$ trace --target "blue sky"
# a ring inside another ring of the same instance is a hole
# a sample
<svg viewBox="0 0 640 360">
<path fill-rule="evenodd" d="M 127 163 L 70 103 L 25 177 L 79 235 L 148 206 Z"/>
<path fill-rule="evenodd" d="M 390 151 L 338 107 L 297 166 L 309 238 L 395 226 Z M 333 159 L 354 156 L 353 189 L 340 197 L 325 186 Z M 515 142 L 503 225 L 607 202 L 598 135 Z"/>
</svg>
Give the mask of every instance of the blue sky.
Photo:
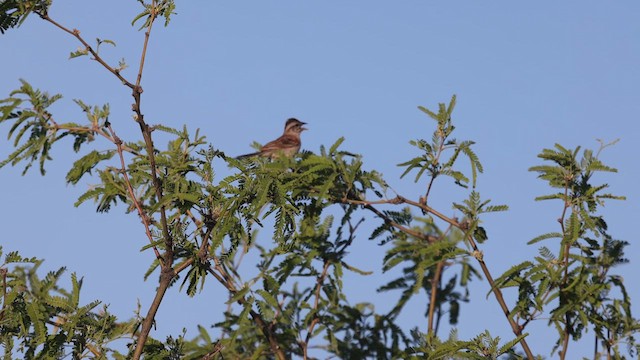
<svg viewBox="0 0 640 360">
<path fill-rule="evenodd" d="M 344 135 L 344 149 L 363 154 L 366 168 L 380 170 L 395 190 L 407 197 L 418 198 L 425 184 L 414 184 L 411 177 L 399 180 L 402 170 L 395 165 L 416 155 L 408 140 L 430 137 L 435 124 L 417 109 L 418 104 L 433 109 L 456 93 L 459 101 L 454 116 L 456 138 L 473 140 L 485 170 L 477 186 L 483 197 L 510 206 L 509 212 L 487 216 L 485 223 L 490 239 L 483 247 L 486 260 L 494 276 L 537 254 L 537 247 L 524 244 L 537 235 L 556 230 L 562 204 L 533 202 L 534 197 L 551 191 L 527 169 L 540 163 L 535 155 L 557 142 L 569 147 L 598 148 L 597 139 L 621 141 L 601 154 L 604 162 L 619 169 L 619 173 L 596 178 L 611 185 L 613 193 L 627 196 L 627 201 L 610 201 L 603 211 L 614 237 L 632 242 L 626 252 L 632 263 L 615 270 L 624 276 L 632 299 L 640 300 L 640 286 L 630 281 L 640 269 L 635 221 L 640 217 L 638 156 L 640 100 L 640 3 L 631 1 L 497 2 L 348 2 L 180 2 L 169 28 L 154 27 L 143 82 L 143 111 L 148 122 L 200 130 L 214 146 L 232 155 L 247 153 L 253 140 L 263 143 L 279 135 L 285 119 L 294 116 L 309 123 L 309 131 L 303 134 L 303 149 L 314 151 Z M 21 169 L 3 168 L 0 172 L 4 200 L 0 205 L 0 241 L 5 251 L 20 250 L 23 255 L 45 257 L 47 270 L 65 265 L 85 278 L 84 300 L 103 299 L 123 319 L 132 315 L 138 298 L 146 309 L 156 283 L 141 281 L 152 255 L 138 251 L 146 242 L 139 220 L 117 209 L 106 215 L 95 213 L 92 203 L 74 209 L 75 200 L 92 182 L 88 179 L 73 187 L 66 185 L 63 178 L 76 156 L 64 146 L 55 150 L 45 178 L 33 172 L 21 178 Z M 0 97 L 5 98 L 22 77 L 43 90 L 65 95 L 53 110 L 56 118 L 80 122 L 84 117 L 71 100 L 78 98 L 90 104 L 111 103 L 113 124 L 120 137 L 138 139 L 137 126 L 130 118 L 130 92 L 96 63 L 84 58 L 68 60 L 68 54 L 80 46 L 74 39 L 33 16 L 21 28 L 0 36 L 1 68 Z M 117 48 L 104 47 L 102 54 L 113 64 L 124 57 L 130 66 L 124 76 L 133 79 L 143 34 L 129 24 L 138 10 L 136 2 L 119 0 L 110 2 L 76 1 L 55 2 L 50 13 L 55 20 L 79 30 L 88 41 L 98 37 L 115 41 Z M 210 289 L 192 300 L 173 289 L 160 310 L 158 333 L 178 334 L 184 325 L 192 336 L 203 311 L 218 314 L 223 302 L 216 284 L 209 282 Z M 495 335 L 510 338 L 508 326 L 493 298 L 486 300 L 487 282 L 474 283 L 471 303 L 462 307 L 460 337 L 471 337 L 487 328 Z M 390 276 L 377 273 L 368 279 L 352 278 L 353 303 L 378 298 L 377 309 L 386 310 L 398 294 L 375 294 L 375 287 Z M 350 260 L 361 268 L 377 270 L 384 252 L 363 231 Z M 451 202 L 466 198 L 466 193 L 443 182 L 436 183 L 432 205 L 453 216 Z M 547 356 L 555 333 L 542 322 L 530 339 L 535 352 Z M 424 299 L 411 303 L 403 322 L 425 328 L 423 323 L 411 323 L 424 309 Z M 571 347 L 570 357 L 590 356 L 592 345 Z M 0 155 L 4 159 L 11 149 L 6 141 L 0 144 Z M 367 214 L 367 225 L 373 227 L 378 222 Z M 261 241 L 269 241 L 268 231 L 263 231 Z"/>
</svg>

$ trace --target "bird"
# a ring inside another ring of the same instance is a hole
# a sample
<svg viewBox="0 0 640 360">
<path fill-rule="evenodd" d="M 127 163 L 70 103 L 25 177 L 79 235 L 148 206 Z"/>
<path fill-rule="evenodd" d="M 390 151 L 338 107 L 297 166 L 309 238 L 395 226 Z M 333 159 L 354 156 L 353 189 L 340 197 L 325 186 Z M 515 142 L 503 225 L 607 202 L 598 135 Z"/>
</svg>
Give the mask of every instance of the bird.
<svg viewBox="0 0 640 360">
<path fill-rule="evenodd" d="M 295 118 L 290 118 L 286 121 L 283 134 L 279 138 L 267 143 L 261 147 L 260 151 L 239 156 L 235 159 L 240 159 L 257 156 L 267 157 L 271 159 L 275 159 L 281 156 L 291 157 L 297 153 L 301 146 L 301 141 L 300 134 L 304 131 L 308 129 L 303 126 L 307 124 Z"/>
</svg>

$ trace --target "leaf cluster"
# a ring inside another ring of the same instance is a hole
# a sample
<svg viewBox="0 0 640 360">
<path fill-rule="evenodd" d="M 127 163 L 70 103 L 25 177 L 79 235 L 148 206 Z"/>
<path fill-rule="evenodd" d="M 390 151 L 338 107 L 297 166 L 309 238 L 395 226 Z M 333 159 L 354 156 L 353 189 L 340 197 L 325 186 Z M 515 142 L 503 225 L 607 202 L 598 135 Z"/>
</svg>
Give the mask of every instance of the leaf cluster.
<svg viewBox="0 0 640 360">
<path fill-rule="evenodd" d="M 483 173 L 483 168 L 478 157 L 471 148 L 473 141 L 460 141 L 450 137 L 456 127 L 452 123 L 452 114 L 456 104 L 455 94 L 448 105 L 440 102 L 438 112 L 436 113 L 420 105 L 419 109 L 437 122 L 437 128 L 429 141 L 423 139 L 413 140 L 409 143 L 424 153 L 398 166 L 407 167 L 401 177 L 402 178 L 414 169 L 418 171 L 414 179 L 416 183 L 426 172 L 431 178 L 426 197 L 428 198 L 430 187 L 434 180 L 441 175 L 453 178 L 455 184 L 466 188 L 470 181 L 468 177 L 462 172 L 453 168 L 460 154 L 466 155 L 471 165 L 471 184 L 475 189 L 478 172 Z M 450 150 L 452 154 L 446 160 L 441 157 Z"/>
<path fill-rule="evenodd" d="M 51 154 L 52 146 L 58 141 L 69 136 L 73 138 L 73 148 L 77 153 L 83 144 L 93 141 L 98 133 L 104 133 L 108 123 L 109 109 L 107 105 L 91 108 L 78 99 L 76 102 L 86 114 L 89 124 L 82 126 L 74 122 L 57 123 L 48 109 L 58 100 L 63 97 L 59 94 L 52 95 L 33 88 L 26 80 L 21 80 L 21 87 L 11 92 L 10 97 L 0 100 L 0 124 L 7 121 L 12 123 L 8 133 L 8 139 L 13 138 L 13 145 L 16 149 L 4 160 L 0 164 L 0 169 L 8 164 L 15 165 L 23 161 L 27 163 L 23 171 L 24 175 L 30 168 L 34 162 L 38 162 L 41 174 L 45 175 L 45 162 L 52 159 Z M 111 157 L 108 153 L 101 156 L 105 159 Z M 70 182 L 77 182 L 76 177 L 71 178 Z M 84 171 L 89 171 L 95 164 Z"/>
<path fill-rule="evenodd" d="M 8 29 L 20 26 L 32 12 L 40 14 L 46 14 L 53 0 L 3 0 L 0 4 L 0 33 L 4 34 Z"/>
<path fill-rule="evenodd" d="M 27 359 L 60 358 L 71 356 L 76 359 L 90 358 L 105 359 L 110 355 L 120 359 L 125 357 L 110 346 L 116 340 L 131 336 L 135 328 L 135 321 L 118 322 L 116 317 L 109 313 L 106 306 L 100 307 L 101 301 L 93 301 L 85 305 L 80 304 L 80 291 L 82 287 L 82 279 L 78 279 L 75 273 L 71 275 L 71 290 L 60 287 L 59 282 L 65 272 L 64 268 L 49 272 L 42 279 L 37 273 L 43 261 L 33 258 L 23 258 L 14 251 L 6 255 L 0 269 L 3 275 L 2 290 L 3 295 L 0 316 L 0 342 L 4 350 L 4 358 L 9 359 L 21 357 Z M 29 268 L 21 264 L 32 264 Z M 3 251 L 0 247 L 0 257 Z"/>
<path fill-rule="evenodd" d="M 549 311 L 549 323 L 558 331 L 558 340 L 553 350 L 561 349 L 561 354 L 566 354 L 565 340 L 568 336 L 577 341 L 592 327 L 599 342 L 603 344 L 606 354 L 619 356 L 619 345 L 624 342 L 632 352 L 639 348 L 633 336 L 638 330 L 640 325 L 631 314 L 631 303 L 621 278 L 609 273 L 613 267 L 627 262 L 624 256 L 625 241 L 613 239 L 608 233 L 608 226 L 598 211 L 606 199 L 624 199 L 624 197 L 603 193 L 608 184 L 594 185 L 591 179 L 596 172 L 617 172 L 614 168 L 607 166 L 598 159 L 599 152 L 610 144 L 602 145 L 597 154 L 590 150 L 584 150 L 579 160 L 580 148 L 571 150 L 556 144 L 555 149 L 544 149 L 539 157 L 551 164 L 535 166 L 529 169 L 538 173 L 538 177 L 548 182 L 551 187 L 562 189 L 557 193 L 539 197 L 535 200 L 561 200 L 562 212 L 559 222 L 562 232 L 549 232 L 532 239 L 529 244 L 556 239 L 559 250 L 555 253 L 547 247 L 540 248 L 538 257 L 512 267 L 496 280 L 495 287 L 518 287 L 518 301 L 510 314 L 522 320 L 522 327 Z M 617 298 L 615 294 L 622 294 L 622 298 Z"/>
<path fill-rule="evenodd" d="M 500 337 L 492 337 L 489 331 L 487 330 L 470 340 L 459 340 L 455 329 L 451 331 L 448 338 L 444 341 L 432 335 L 425 335 L 414 330 L 412 334 L 417 344 L 406 351 L 406 359 L 426 359 L 433 360 L 456 359 L 497 359 L 504 355 L 511 359 L 520 359 L 513 349 L 517 343 L 523 339 L 528 335 L 521 335 L 503 344 L 500 344 Z"/>
</svg>

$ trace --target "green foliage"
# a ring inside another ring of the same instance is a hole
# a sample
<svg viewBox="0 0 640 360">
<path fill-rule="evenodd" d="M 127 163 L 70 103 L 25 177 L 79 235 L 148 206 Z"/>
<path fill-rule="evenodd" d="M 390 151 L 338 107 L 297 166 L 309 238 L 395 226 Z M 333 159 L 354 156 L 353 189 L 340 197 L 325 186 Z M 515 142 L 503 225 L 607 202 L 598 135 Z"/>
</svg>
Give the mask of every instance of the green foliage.
<svg viewBox="0 0 640 360">
<path fill-rule="evenodd" d="M 89 126 L 82 126 L 75 123 L 57 123 L 47 109 L 63 96 L 58 94 L 52 95 L 33 88 L 27 81 L 21 80 L 22 86 L 11 93 L 9 98 L 0 100 L 0 123 L 11 121 L 13 122 L 8 134 L 9 139 L 13 138 L 13 145 L 16 149 L 7 159 L 0 162 L 0 169 L 9 163 L 15 165 L 23 161 L 27 163 L 22 174 L 27 172 L 34 162 L 38 161 L 41 174 L 45 174 L 44 162 L 52 159 L 50 154 L 53 144 L 65 137 L 70 136 L 74 137 L 73 148 L 77 153 L 83 144 L 93 141 L 97 133 L 105 133 L 109 111 L 108 106 L 91 108 L 80 101 L 75 101 L 86 114 L 89 121 Z M 87 162 L 85 161 L 78 165 L 86 167 Z M 23 140 L 24 134 L 28 134 L 28 138 Z M 75 177 L 71 180 L 78 181 Z M 82 170 L 79 176 L 83 174 Z"/>
<path fill-rule="evenodd" d="M 175 14 L 175 4 L 173 0 L 164 0 L 150 1 L 146 2 L 143 0 L 137 0 L 143 6 L 144 10 L 136 16 L 133 20 L 131 24 L 134 25 L 141 19 L 145 19 L 144 23 L 141 25 L 140 30 L 150 27 L 156 17 L 160 16 L 165 18 L 165 26 L 169 26 L 168 25 L 170 21 L 171 15 Z"/>
<path fill-rule="evenodd" d="M 374 306 L 369 303 L 360 303 L 353 306 L 344 306 L 335 308 L 329 319 L 325 319 L 327 327 L 327 340 L 329 344 L 327 350 L 340 358 L 351 359 L 381 359 L 396 358 L 401 354 L 400 345 L 407 346 L 408 340 L 401 330 L 392 321 L 388 316 L 378 315 L 374 312 Z"/>
<path fill-rule="evenodd" d="M 399 165 L 406 168 L 401 178 L 413 170 L 418 170 L 415 180 L 416 183 L 425 172 L 431 177 L 432 181 L 441 175 L 448 176 L 454 179 L 454 182 L 458 185 L 466 188 L 469 182 L 469 178 L 459 171 L 454 169 L 453 167 L 460 153 L 464 154 L 470 161 L 472 175 L 471 180 L 473 188 L 475 188 L 477 179 L 477 172 L 483 173 L 483 168 L 477 156 L 471 148 L 474 143 L 473 141 L 463 141 L 459 142 L 455 139 L 450 137 L 455 128 L 452 124 L 451 116 L 456 104 L 456 98 L 454 94 L 448 106 L 440 102 L 438 114 L 420 105 L 419 109 L 437 122 L 437 130 L 434 132 L 430 142 L 422 139 L 409 141 L 409 143 L 425 153 Z M 442 157 L 446 150 L 452 150 L 451 156 L 445 161 Z"/>
<path fill-rule="evenodd" d="M 388 250 L 383 263 L 383 271 L 388 271 L 400 264 L 405 264 L 401 276 L 380 287 L 378 291 L 402 290 L 402 296 L 390 313 L 395 318 L 401 311 L 408 301 L 422 289 L 430 298 L 433 291 L 432 285 L 434 282 L 441 283 L 442 272 L 457 265 L 461 271 L 460 285 L 463 285 L 464 293 L 460 292 L 457 288 L 458 275 L 452 276 L 444 286 L 438 286 L 435 293 L 436 306 L 438 319 L 448 312 L 443 308 L 446 303 L 449 308 L 449 323 L 454 325 L 458 323 L 459 303 L 468 301 L 468 291 L 465 286 L 474 275 L 479 277 L 479 273 L 468 263 L 467 251 L 458 246 L 463 240 L 462 234 L 458 231 L 451 231 L 446 234 L 430 221 L 425 219 L 423 231 L 430 234 L 431 241 L 398 235 L 393 242 L 393 247 Z M 428 314 L 428 304 L 424 314 Z"/>
<path fill-rule="evenodd" d="M 86 56 L 90 54 L 90 48 L 85 46 L 84 48 L 80 48 L 75 51 L 71 52 L 68 59 L 78 58 L 76 57 Z M 96 38 L 96 44 L 94 48 L 97 55 L 100 53 L 100 48 L 102 44 L 106 44 L 111 45 L 115 47 L 116 43 L 112 40 Z M 126 68 L 126 64 L 123 59 L 115 70 L 117 73 L 125 68 Z"/>
<path fill-rule="evenodd" d="M 0 100 L 2 115 L 0 123 L 10 120 L 15 120 L 9 131 L 8 138 L 15 136 L 13 146 L 17 148 L 8 158 L 0 163 L 0 168 L 10 162 L 14 165 L 23 160 L 29 159 L 23 174 L 29 169 L 33 162 L 39 159 L 41 173 L 44 174 L 44 162 L 49 158 L 49 151 L 53 142 L 59 139 L 49 123 L 51 115 L 46 109 L 63 96 L 57 94 L 52 96 L 34 89 L 25 81 L 21 80 L 22 86 L 10 94 L 10 98 Z M 32 131 L 25 143 L 19 144 L 23 136 L 28 130 Z M 32 107 L 17 110 L 23 102 L 31 103 Z"/>
<path fill-rule="evenodd" d="M 429 300 L 426 304 L 425 316 L 435 323 L 435 329 L 427 329 L 437 331 L 442 316 L 448 314 L 450 324 L 457 325 L 460 308 L 460 303 L 468 301 L 469 293 L 467 286 L 473 276 L 480 278 L 480 274 L 469 262 L 471 253 L 467 249 L 467 237 L 471 236 L 480 243 L 488 239 L 484 228 L 478 226 L 480 214 L 507 210 L 506 206 L 488 206 L 489 200 L 481 201 L 478 193 L 474 189 L 463 204 L 453 204 L 454 208 L 461 212 L 465 216 L 464 227 L 440 229 L 432 217 L 421 218 L 413 216 L 408 207 L 400 211 L 386 210 L 381 213 L 387 221 L 374 230 L 371 239 L 386 235 L 381 244 L 391 243 L 392 247 L 388 250 L 383 263 L 383 271 L 388 271 L 403 263 L 402 275 L 381 286 L 377 291 L 402 290 L 402 296 L 389 314 L 393 318 L 397 317 L 409 300 L 423 290 Z M 435 179 L 442 175 L 453 177 L 455 183 L 464 187 L 469 181 L 467 175 L 452 168 L 461 152 L 470 159 L 472 184 L 475 189 L 478 172 L 482 172 L 482 166 L 477 156 L 471 149 L 472 141 L 458 142 L 450 137 L 455 129 L 451 117 L 456 101 L 455 95 L 449 105 L 439 104 L 438 114 L 424 107 L 419 108 L 438 123 L 433 133 L 431 142 L 421 139 L 410 142 L 425 154 L 399 165 L 407 167 L 402 176 L 415 169 L 418 171 L 415 181 L 419 180 L 423 174 L 428 174 L 430 178 L 425 196 L 419 202 L 426 205 L 428 196 Z M 453 152 L 449 159 L 444 161 L 441 156 L 450 148 Z M 460 273 L 449 277 L 447 270 L 458 268 Z M 411 228 L 410 232 L 404 231 L 399 226 Z"/>
<path fill-rule="evenodd" d="M 464 227 L 466 232 L 472 236 L 478 243 L 482 243 L 488 239 L 485 229 L 479 225 L 480 223 L 479 215 L 485 213 L 507 211 L 509 206 L 505 205 L 493 205 L 487 206 L 490 202 L 490 200 L 486 200 L 482 201 L 478 192 L 473 191 L 469 194 L 469 198 L 463 201 L 463 204 L 453 203 L 453 208 L 458 210 L 465 216 Z"/>
<path fill-rule="evenodd" d="M 628 262 L 623 256 L 627 242 L 612 238 L 598 208 L 608 199 L 625 199 L 605 192 L 607 184 L 592 184 L 595 172 L 617 172 L 597 159 L 601 152 L 571 150 L 558 145 L 539 154 L 546 164 L 531 168 L 556 191 L 536 200 L 561 199 L 560 231 L 549 231 L 530 240 L 530 244 L 557 239 L 556 246 L 543 247 L 533 259 L 513 266 L 493 282 L 478 245 L 490 239 L 482 223 L 483 214 L 507 210 L 507 205 L 492 205 L 476 191 L 478 176 L 484 170 L 470 140 L 456 141 L 452 116 L 457 97 L 433 110 L 418 108 L 437 123 L 429 140 L 417 139 L 410 142 L 419 152 L 415 157 L 398 165 L 405 168 L 401 178 L 416 170 L 415 182 L 424 181 L 425 191 L 415 202 L 400 195 L 388 199 L 389 185 L 376 170 L 366 170 L 362 157 L 343 148 L 343 137 L 317 153 L 305 152 L 290 158 L 228 158 L 221 150 L 213 148 L 199 132 L 147 124 L 140 108 L 143 61 L 136 81 L 127 81 L 120 73 L 126 66 L 124 60 L 112 68 L 99 55 L 100 46 L 116 42 L 98 38 L 93 48 L 76 32 L 48 18 L 49 1 L 8 1 L 0 3 L 0 31 L 18 27 L 32 11 L 77 39 L 83 46 L 69 57 L 89 55 L 132 91 L 134 119 L 141 128 L 141 138 L 130 142 L 119 138 L 109 120 L 109 105 L 93 106 L 74 100 L 86 117 L 85 122 L 57 122 L 52 114 L 62 97 L 35 89 L 27 81 L 0 102 L 0 123 L 9 123 L 8 138 L 15 149 L 0 165 L 25 164 L 23 175 L 36 162 L 43 176 L 54 145 L 66 136 L 72 138 L 75 153 L 93 146 L 77 158 L 65 178 L 72 186 L 84 180 L 97 182 L 78 198 L 76 207 L 91 199 L 100 213 L 118 208 L 140 217 L 148 241 L 140 246 L 143 251 L 153 252 L 145 277 L 159 275 L 158 299 L 168 287 L 178 284 L 187 296 L 196 296 L 206 286 L 218 286 L 229 307 L 218 319 L 210 319 L 216 332 L 210 335 L 202 325 L 193 339 L 186 339 L 186 330 L 163 341 L 149 337 L 155 315 L 152 306 L 147 314 L 121 323 L 96 301 L 83 305 L 79 303 L 82 280 L 72 273 L 70 291 L 58 285 L 65 269 L 38 276 L 41 261 L 9 252 L 0 268 L 4 296 L 0 313 L 0 339 L 6 358 L 60 358 L 69 355 L 73 358 L 230 359 L 314 358 L 308 353 L 315 348 L 340 359 L 476 359 L 519 358 L 514 349 L 519 343 L 531 359 L 536 358 L 528 348 L 523 331 L 531 321 L 545 317 L 558 332 L 556 347 L 566 358 L 568 339 L 578 340 L 591 328 L 605 355 L 621 359 L 623 343 L 632 356 L 640 349 L 634 338 L 640 326 L 631 313 L 631 301 L 621 278 L 609 272 L 614 266 Z M 479 265 L 514 331 L 514 338 L 504 343 L 486 331 L 469 340 L 459 340 L 454 330 L 446 340 L 437 335 L 443 317 L 456 326 L 469 296 L 469 281 L 480 277 Z M 350 303 L 344 288 L 345 271 L 368 277 L 381 265 L 382 272 L 393 272 L 397 277 L 378 287 L 378 291 L 400 291 L 399 299 L 386 314 L 377 313 L 373 303 Z M 367 214 L 373 214 L 378 224 L 368 237 L 386 248 L 381 264 L 362 269 L 353 265 L 349 254 Z M 451 206 L 463 219 L 449 218 L 427 204 L 435 180 L 443 175 L 467 191 L 466 199 Z M 143 59 L 153 23 L 163 17 L 167 26 L 175 12 L 174 0 L 138 0 L 143 9 L 131 22 L 145 32 Z M 424 304 L 424 330 L 404 331 L 396 322 L 410 299 Z M 134 336 L 125 353 L 120 353 L 111 343 L 126 336 Z M 501 289 L 517 290 L 516 304 L 507 307 Z M 164 148 L 155 144 L 153 137 L 160 130 L 171 138 Z M 462 155 L 469 160 L 470 172 L 461 171 L 456 160 Z M 245 258 L 250 253 L 259 261 L 247 265 Z M 231 174 L 220 178 L 215 175 L 223 167 Z M 263 227 L 267 235 L 257 236 Z"/>
<path fill-rule="evenodd" d="M 558 340 L 553 351 L 560 349 L 563 357 L 567 350 L 563 342 L 567 336 L 577 341 L 593 326 L 597 341 L 603 344 L 606 354 L 619 356 L 619 348 L 624 342 L 632 352 L 640 349 L 633 336 L 640 328 L 640 323 L 631 315 L 630 308 L 631 304 L 624 285 L 618 276 L 609 273 L 613 266 L 627 262 L 624 256 L 624 247 L 629 243 L 612 239 L 608 232 L 608 226 L 598 211 L 606 199 L 624 199 L 624 197 L 601 193 L 608 185 L 593 185 L 592 176 L 597 172 L 617 172 L 614 168 L 605 165 L 596 157 L 608 144 L 603 144 L 595 156 L 591 150 L 584 150 L 581 160 L 577 159 L 580 148 L 569 150 L 556 143 L 555 150 L 545 149 L 538 157 L 554 164 L 535 166 L 529 169 L 538 173 L 538 177 L 547 181 L 552 188 L 560 188 L 561 192 L 536 198 L 540 200 L 558 199 L 562 202 L 560 222 L 561 232 L 551 232 L 535 237 L 529 244 L 551 239 L 559 240 L 558 254 L 554 254 L 547 246 L 540 249 L 540 256 L 511 268 L 496 280 L 495 287 L 518 287 L 518 301 L 511 314 L 521 320 L 524 325 L 542 316 L 547 310 L 550 314 L 549 322 L 558 332 Z M 620 300 L 614 296 L 618 293 L 623 295 Z"/>
<path fill-rule="evenodd" d="M 121 355 L 109 345 L 116 340 L 131 336 L 135 327 L 135 321 L 118 322 L 115 316 L 109 313 L 106 306 L 99 307 L 101 301 L 94 301 L 84 305 L 79 303 L 82 280 L 71 274 L 71 290 L 66 290 L 58 285 L 64 273 L 64 268 L 49 272 L 44 278 L 40 278 L 37 273 L 43 261 L 33 258 L 23 258 L 15 252 L 6 255 L 0 269 L 4 279 L 2 283 L 2 309 L 0 313 L 0 339 L 4 352 L 4 358 L 61 358 L 66 354 L 71 354 L 76 359 L 88 358 L 105 359 L 110 355 L 116 356 Z M 20 263 L 33 264 L 29 267 L 23 267 Z M 3 251 L 0 247 L 0 257 Z"/>
<path fill-rule="evenodd" d="M 46 14 L 53 0 L 3 0 L 0 4 L 0 33 L 4 34 L 9 28 L 19 27 L 26 19 L 30 13 L 34 12 L 38 14 Z"/>
<path fill-rule="evenodd" d="M 415 330 L 411 333 L 417 344 L 406 351 L 405 359 L 424 359 L 433 360 L 456 359 L 497 359 L 503 355 L 509 355 L 515 358 L 519 358 L 516 354 L 513 349 L 516 344 L 528 335 L 521 335 L 500 346 L 500 337 L 493 338 L 488 330 L 480 334 L 471 340 L 467 341 L 457 339 L 457 333 L 454 329 L 449 335 L 449 338 L 443 341 L 436 337 L 422 334 Z"/>
<path fill-rule="evenodd" d="M 34 90 L 27 82 L 2 103 L 3 121 L 15 121 L 8 134 L 18 149 L 2 164 L 40 161 L 42 173 L 53 143 L 67 135 L 74 136 L 74 150 L 100 136 L 116 148 L 90 151 L 78 159 L 67 174 L 67 182 L 75 184 L 88 175 L 99 182 L 78 198 L 77 206 L 92 198 L 101 213 L 120 203 L 144 217 L 153 240 L 142 250 L 171 251 L 175 263 L 186 268 L 180 287 L 194 297 L 212 276 L 229 291 L 229 310 L 215 326 L 225 335 L 215 340 L 205 333 L 189 341 L 181 335 L 162 342 L 151 338 L 144 348 L 145 358 L 195 358 L 217 354 L 231 358 L 250 354 L 254 358 L 274 356 L 270 341 L 286 349 L 287 356 L 305 356 L 310 344 L 323 344 L 324 350 L 343 358 L 377 358 L 426 356 L 430 358 L 479 358 L 513 354 L 513 348 L 523 335 L 501 346 L 487 332 L 470 341 L 449 340 L 442 342 L 434 336 L 444 315 L 453 326 L 458 323 L 462 304 L 469 299 L 468 281 L 480 275 L 469 260 L 482 260 L 481 252 L 468 250 L 471 240 L 481 243 L 487 239 L 486 230 L 480 226 L 482 214 L 506 210 L 506 205 L 493 206 L 473 189 L 462 203 L 452 204 L 464 217 L 457 227 L 440 228 L 430 213 L 418 218 L 409 208 L 376 210 L 366 198 L 370 193 L 383 200 L 388 186 L 377 172 L 364 170 L 361 157 L 340 149 L 343 139 L 317 154 L 305 153 L 295 158 L 235 160 L 210 147 L 201 135 L 157 125 L 154 129 L 173 135 L 165 150 L 155 151 L 153 166 L 142 142 L 122 142 L 111 129 L 108 106 L 91 107 L 76 99 L 89 124 L 56 123 L 46 109 L 61 97 Z M 600 193 L 607 185 L 592 186 L 589 181 L 594 171 L 611 171 L 587 150 L 580 161 L 575 160 L 576 152 L 557 147 L 555 152 L 547 150 L 540 156 L 560 165 L 534 167 L 554 188 L 563 183 L 565 192 L 545 197 L 565 200 L 570 210 L 563 222 L 563 232 L 542 234 L 532 242 L 558 238 L 562 246 L 558 256 L 545 247 L 534 261 L 517 265 L 497 279 L 491 290 L 518 287 L 518 302 L 509 313 L 524 326 L 552 306 L 550 322 L 563 335 L 578 339 L 591 324 L 602 341 L 609 335 L 609 352 L 617 354 L 619 341 L 632 342 L 639 323 L 630 314 L 630 302 L 620 278 L 606 274 L 610 268 L 623 262 L 625 242 L 609 238 L 605 221 L 593 212 L 605 199 L 618 197 Z M 379 287 L 379 291 L 400 290 L 400 298 L 387 315 L 376 314 L 372 304 L 349 305 L 343 287 L 344 269 L 366 276 L 372 272 L 350 266 L 347 256 L 363 218 L 356 218 L 360 207 L 374 212 L 382 221 L 369 237 L 388 247 L 381 270 L 388 271 L 402 265 L 400 276 Z M 74 336 L 52 335 L 46 321 L 63 310 L 76 322 L 58 326 L 69 333 L 85 318 L 104 320 L 92 312 L 98 302 L 80 308 L 77 301 L 81 283 L 72 275 L 73 292 L 45 297 L 43 301 L 26 301 L 22 309 L 33 331 L 17 352 L 35 355 L 39 344 L 47 344 L 42 351 L 57 352 Z M 441 119 L 432 139 L 455 148 L 453 158 L 435 168 L 432 161 L 441 155 L 433 151 L 423 161 L 404 166 L 430 175 L 429 189 L 437 175 L 448 174 L 460 151 L 471 158 L 474 187 L 480 162 L 465 143 L 446 142 L 454 129 L 450 119 L 453 100 L 448 109 L 441 106 L 439 115 L 423 109 L 428 114 Z M 421 293 L 424 299 L 426 317 L 435 323 L 424 342 L 409 337 L 394 323 L 408 301 Z M 125 332 L 103 332 L 97 340 L 85 331 L 82 344 L 93 341 L 100 354 L 111 352 L 114 357 L 124 356 L 105 345 Z M 258 251 L 261 259 L 254 276 L 244 280 L 238 270 L 248 251 Z M 265 221 L 273 221 L 272 245 L 256 244 L 254 226 L 264 227 Z M 222 163 L 238 170 L 217 181 L 214 167 Z M 151 275 L 163 262 L 154 259 L 146 276 Z M 626 296 L 613 300 L 609 295 L 614 287 Z M 152 170 L 156 170 L 162 195 L 159 199 Z M 23 134 L 30 130 L 30 140 L 20 144 Z M 461 172 L 453 177 L 455 182 L 468 178 Z M 13 351 L 12 337 L 5 347 Z M 14 339 L 27 336 L 13 333 Z"/>
</svg>

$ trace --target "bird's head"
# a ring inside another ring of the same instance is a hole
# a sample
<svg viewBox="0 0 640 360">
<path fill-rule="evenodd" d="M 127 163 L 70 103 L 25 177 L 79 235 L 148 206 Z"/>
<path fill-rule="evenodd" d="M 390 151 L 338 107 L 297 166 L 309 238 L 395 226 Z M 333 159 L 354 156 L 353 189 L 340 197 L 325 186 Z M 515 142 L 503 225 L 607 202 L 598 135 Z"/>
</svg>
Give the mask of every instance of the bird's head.
<svg viewBox="0 0 640 360">
<path fill-rule="evenodd" d="M 285 125 L 285 133 L 298 133 L 298 134 L 305 130 L 307 130 L 308 129 L 303 126 L 307 124 L 306 123 L 294 118 L 289 118 L 291 119 L 288 119 Z"/>
</svg>

